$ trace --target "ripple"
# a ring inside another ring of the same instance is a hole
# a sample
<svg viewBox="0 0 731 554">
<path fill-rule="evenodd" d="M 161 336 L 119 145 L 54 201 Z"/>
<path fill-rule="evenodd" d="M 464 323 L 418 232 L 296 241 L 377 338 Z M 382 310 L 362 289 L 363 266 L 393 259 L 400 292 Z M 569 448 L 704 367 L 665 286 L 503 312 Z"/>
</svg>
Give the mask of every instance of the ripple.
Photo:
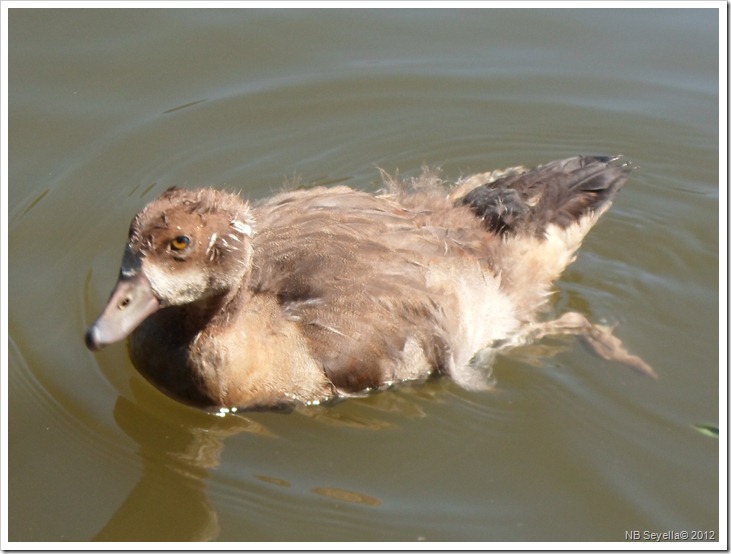
<svg viewBox="0 0 731 554">
<path fill-rule="evenodd" d="M 712 13 L 638 10 L 586 15 L 588 11 L 388 11 L 352 12 L 288 11 L 126 11 L 121 19 L 102 10 L 70 14 L 29 10 L 18 14 L 10 63 L 15 70 L 10 98 L 9 311 L 9 525 L 12 536 L 34 540 L 87 540 L 101 531 L 180 529 L 204 540 L 515 540 L 618 539 L 617 528 L 712 526 L 718 521 L 718 445 L 690 425 L 718 422 L 718 81 Z M 130 218 L 151 197 L 170 186 L 214 185 L 241 191 L 253 200 L 268 195 L 295 174 L 303 184 L 345 184 L 370 191 L 381 186 L 377 166 L 409 177 L 424 164 L 441 167 L 447 179 L 498 167 L 535 163 L 584 152 L 625 155 L 640 167 L 559 283 L 555 310 L 572 309 L 614 323 L 623 340 L 657 368 L 661 380 L 651 384 L 588 354 L 574 341 L 553 341 L 495 360 L 493 391 L 465 391 L 444 378 L 289 415 L 241 414 L 220 418 L 173 403 L 136 375 L 122 346 L 92 356 L 83 347 L 82 332 L 112 289 Z"/>
</svg>

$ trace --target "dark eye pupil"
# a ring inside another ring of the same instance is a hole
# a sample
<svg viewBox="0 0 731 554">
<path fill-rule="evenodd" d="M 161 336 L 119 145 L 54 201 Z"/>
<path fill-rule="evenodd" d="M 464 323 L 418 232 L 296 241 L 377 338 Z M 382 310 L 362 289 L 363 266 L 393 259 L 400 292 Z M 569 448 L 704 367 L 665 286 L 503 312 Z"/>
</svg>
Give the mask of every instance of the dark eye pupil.
<svg viewBox="0 0 731 554">
<path fill-rule="evenodd" d="M 176 236 L 170 243 L 172 249 L 177 250 L 181 250 L 187 247 L 190 243 L 190 239 L 186 236 Z"/>
</svg>

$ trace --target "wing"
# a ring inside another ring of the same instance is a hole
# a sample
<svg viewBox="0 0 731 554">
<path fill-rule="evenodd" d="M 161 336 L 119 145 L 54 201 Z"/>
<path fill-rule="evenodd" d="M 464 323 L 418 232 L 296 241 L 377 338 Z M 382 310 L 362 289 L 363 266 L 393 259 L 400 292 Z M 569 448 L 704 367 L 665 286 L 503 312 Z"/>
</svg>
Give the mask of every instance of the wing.
<svg viewBox="0 0 731 554">
<path fill-rule="evenodd" d="M 256 293 L 276 295 L 283 316 L 298 323 L 311 352 L 336 387 L 347 392 L 377 387 L 405 378 L 425 377 L 431 370 L 443 370 L 449 359 L 444 308 L 433 300 L 427 285 L 424 268 L 429 252 L 437 248 L 433 233 L 415 233 L 413 214 L 384 199 L 340 187 L 312 195 L 306 191 L 281 195 L 256 209 L 255 215 L 262 231 L 254 237 L 253 271 L 250 286 Z M 414 241 L 422 241 L 422 248 L 414 248 Z"/>
<path fill-rule="evenodd" d="M 524 170 L 511 173 L 474 188 L 460 200 L 461 204 L 469 206 L 475 214 L 482 219 L 487 229 L 505 235 L 528 235 L 543 236 L 549 225 L 567 228 L 582 220 L 585 216 L 590 215 L 594 221 L 606 210 L 627 179 L 631 166 L 616 163 L 618 158 L 595 156 L 579 156 L 549 163 L 528 171 Z"/>
</svg>

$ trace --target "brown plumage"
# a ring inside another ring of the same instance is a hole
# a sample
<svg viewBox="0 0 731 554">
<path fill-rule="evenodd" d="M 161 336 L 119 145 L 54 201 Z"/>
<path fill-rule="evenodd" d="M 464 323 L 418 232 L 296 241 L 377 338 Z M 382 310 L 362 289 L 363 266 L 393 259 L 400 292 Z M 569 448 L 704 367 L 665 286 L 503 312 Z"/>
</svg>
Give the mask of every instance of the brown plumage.
<svg viewBox="0 0 731 554">
<path fill-rule="evenodd" d="M 480 365 L 499 348 L 511 347 L 541 334 L 534 317 L 544 303 L 551 283 L 571 261 L 584 235 L 608 207 L 627 177 L 628 167 L 605 157 L 575 157 L 527 170 L 520 168 L 477 175 L 446 188 L 427 173 L 407 186 L 388 178 L 390 188 L 377 196 L 342 186 L 285 192 L 252 206 L 235 195 L 214 189 L 168 190 L 134 217 L 117 285 L 103 314 L 87 332 L 87 345 L 94 349 L 129 335 L 129 352 L 134 365 L 158 388 L 184 402 L 202 407 L 266 408 L 296 403 L 315 403 L 404 381 L 445 373 L 466 387 L 478 388 L 486 383 Z M 610 354 L 620 352 L 621 343 L 580 317 L 550 331 L 591 334 Z"/>
</svg>

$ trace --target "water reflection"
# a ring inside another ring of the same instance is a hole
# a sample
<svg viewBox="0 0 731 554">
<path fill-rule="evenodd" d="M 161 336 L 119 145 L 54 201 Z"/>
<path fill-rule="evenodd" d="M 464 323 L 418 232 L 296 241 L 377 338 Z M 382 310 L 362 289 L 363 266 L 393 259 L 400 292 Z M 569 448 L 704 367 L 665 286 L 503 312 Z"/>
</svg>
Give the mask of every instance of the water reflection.
<svg viewBox="0 0 731 554">
<path fill-rule="evenodd" d="M 118 396 L 113 412 L 116 425 L 138 445 L 136 453 L 143 466 L 140 479 L 98 533 L 93 537 L 93 541 L 209 541 L 217 539 L 221 530 L 217 511 L 212 501 L 208 485 L 213 470 L 218 468 L 227 438 L 244 433 L 268 439 L 279 438 L 270 428 L 240 413 L 210 414 L 194 411 L 192 422 L 184 419 L 180 410 L 171 408 L 167 400 L 162 404 L 150 402 L 150 390 L 142 380 L 134 378 L 128 382 L 133 397 Z M 426 416 L 419 400 L 435 398 L 436 392 L 423 384 L 419 387 L 407 388 L 404 394 L 378 394 L 332 406 L 316 406 L 298 409 L 296 414 L 319 425 L 378 431 L 399 426 L 392 418 L 422 418 Z M 326 484 L 306 488 L 308 493 L 334 501 L 336 507 L 343 502 L 366 506 L 382 506 L 382 500 L 367 493 Z M 252 473 L 251 477 L 269 485 L 301 495 L 304 487 L 285 479 L 261 473 Z M 246 493 L 238 488 L 246 486 L 240 479 L 231 490 L 236 496 Z"/>
<path fill-rule="evenodd" d="M 271 484 L 282 487 L 291 487 L 291 483 L 283 479 L 278 478 L 270 476 L 262 475 L 254 475 L 254 477 L 266 483 Z"/>
<path fill-rule="evenodd" d="M 379 506 L 382 502 L 380 499 L 358 492 L 335 487 L 316 487 L 310 490 L 314 493 L 324 497 L 347 502 L 371 506 Z"/>
<path fill-rule="evenodd" d="M 421 419 L 427 416 L 421 401 L 425 400 L 431 403 L 441 402 L 439 394 L 439 378 L 433 378 L 423 382 L 419 381 L 403 383 L 377 391 L 351 395 L 349 399 L 337 401 L 333 404 L 321 406 L 313 406 L 298 410 L 298 414 L 312 420 L 329 426 L 377 431 L 396 427 L 401 419 Z"/>
<path fill-rule="evenodd" d="M 149 540 L 192 537 L 233 540 L 412 539 L 621 539 L 626 528 L 718 528 L 718 335 L 719 154 L 718 149 L 718 17 L 714 10 L 527 10 L 400 12 L 275 11 L 14 10 L 11 19 L 9 106 L 9 266 L 8 477 L 9 535 L 15 540 Z M 550 361 L 537 349 L 515 351 L 495 364 L 497 387 L 490 395 L 460 390 L 447 382 L 407 392 L 403 389 L 289 416 L 211 417 L 172 405 L 150 387 L 133 396 L 127 383 L 130 369 L 122 347 L 91 358 L 78 338 L 113 280 L 129 218 L 156 191 L 171 185 L 219 184 L 256 200 L 274 191 L 285 175 L 301 174 L 302 182 L 378 188 L 376 168 L 418 170 L 420 163 L 440 164 L 450 177 L 517 163 L 540 162 L 580 152 L 622 152 L 640 165 L 630 185 L 561 281 L 557 307 L 621 323 L 618 332 L 661 371 L 661 381 L 642 380 L 587 357 L 574 339 L 549 339 L 535 348 L 570 349 Z M 313 493 L 313 489 L 365 491 L 383 502 L 378 509 Z M 226 426 L 236 424 L 252 435 L 227 436 Z"/>
<path fill-rule="evenodd" d="M 327 406 L 300 407 L 288 415 L 229 413 L 220 417 L 184 407 L 161 396 L 143 381 L 134 376 L 129 380 L 129 391 L 117 398 L 114 410 L 115 423 L 137 446 L 135 454 L 143 466 L 140 478 L 95 537 L 94 541 L 207 541 L 219 539 L 225 524 L 218 519 L 237 512 L 242 519 L 258 521 L 269 514 L 281 513 L 293 504 L 301 505 L 324 500 L 319 509 L 337 514 L 348 505 L 366 518 L 374 517 L 373 507 L 388 510 L 391 503 L 378 493 L 379 488 L 343 476 L 337 463 L 333 466 L 327 465 L 342 455 L 342 450 L 367 449 L 371 441 L 394 440 L 394 433 L 401 437 L 404 425 L 428 418 L 428 408 L 445 402 L 444 379 L 408 385 Z M 307 443 L 307 459 L 298 458 L 296 465 L 284 460 L 301 442 Z M 451 425 L 446 431 L 432 421 L 432 436 L 452 432 Z M 256 536 L 255 523 L 238 531 L 246 536 Z M 306 532 L 294 526 L 289 532 L 295 537 Z M 390 455 L 376 466 L 390 467 Z M 226 444 L 230 450 L 224 458 Z M 323 474 L 321 467 L 331 468 Z M 250 436 L 241 440 L 242 433 Z"/>
<path fill-rule="evenodd" d="M 170 418 L 155 418 L 143 408 L 144 404 L 119 396 L 114 409 L 114 417 L 117 424 L 138 446 L 138 455 L 143 464 L 142 477 L 102 529 L 95 535 L 94 541 L 206 541 L 216 539 L 220 530 L 217 514 L 209 499 L 206 484 L 210 469 L 218 466 L 226 437 L 244 432 L 270 437 L 275 436 L 261 425 L 244 417 L 208 418 L 208 425 L 183 426 L 173 413 Z M 131 385 L 135 394 L 135 381 Z"/>
</svg>

